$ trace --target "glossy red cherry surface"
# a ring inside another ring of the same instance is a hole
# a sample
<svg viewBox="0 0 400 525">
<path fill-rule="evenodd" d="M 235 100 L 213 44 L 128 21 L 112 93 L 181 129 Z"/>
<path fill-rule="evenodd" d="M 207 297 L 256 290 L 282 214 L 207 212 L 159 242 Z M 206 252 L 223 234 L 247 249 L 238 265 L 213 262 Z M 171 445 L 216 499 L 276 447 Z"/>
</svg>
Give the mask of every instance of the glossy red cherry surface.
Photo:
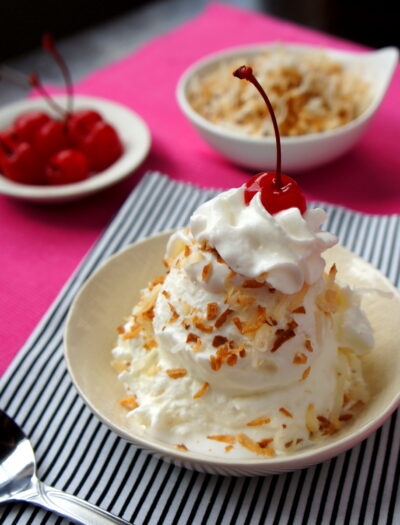
<svg viewBox="0 0 400 525">
<path fill-rule="evenodd" d="M 307 209 L 305 196 L 296 181 L 287 175 L 281 174 L 281 186 L 278 186 L 276 173 L 270 172 L 265 172 L 255 176 L 246 183 L 246 187 L 244 195 L 246 205 L 248 205 L 257 192 L 261 192 L 261 201 L 264 207 L 271 215 L 292 207 L 297 207 L 303 215 Z"/>
<path fill-rule="evenodd" d="M 81 181 L 85 179 L 89 176 L 89 169 L 88 162 L 84 154 L 77 150 L 71 149 L 67 149 L 58 152 L 51 157 L 45 169 L 45 175 L 48 184 L 53 185 L 69 184 Z"/>
<path fill-rule="evenodd" d="M 293 207 L 297 207 L 303 215 L 306 210 L 306 200 L 304 194 L 295 180 L 281 173 L 281 148 L 279 128 L 276 119 L 272 105 L 266 93 L 254 75 L 251 67 L 245 66 L 241 66 L 232 74 L 237 78 L 247 80 L 254 85 L 261 95 L 268 108 L 273 125 L 275 134 L 277 155 L 276 162 L 276 172 L 269 172 L 261 173 L 250 179 L 246 185 L 244 196 L 245 204 L 248 205 L 257 192 L 261 192 L 261 201 L 264 207 L 269 213 L 274 214 L 286 209 Z"/>
<path fill-rule="evenodd" d="M 35 185 L 44 183 L 44 177 L 43 162 L 29 143 L 25 142 L 20 142 L 12 150 L 2 148 L 1 157 L 1 166 L 5 176 L 11 180 L 18 183 Z"/>
<path fill-rule="evenodd" d="M 67 131 L 66 125 L 64 121 L 56 120 L 51 120 L 36 131 L 32 140 L 32 145 L 40 156 L 47 160 L 51 156 L 58 151 L 66 149 L 70 146 L 70 142 Z"/>
<path fill-rule="evenodd" d="M 68 121 L 68 132 L 71 140 L 75 145 L 79 146 L 87 137 L 91 132 L 97 123 L 103 120 L 102 116 L 97 112 L 93 110 L 82 110 L 76 112 L 69 116 Z"/>
<path fill-rule="evenodd" d="M 33 111 L 21 115 L 15 120 L 14 125 L 14 130 L 17 136 L 21 142 L 32 142 L 33 137 L 38 130 L 45 124 L 51 120 L 48 114 L 43 112 Z"/>
<path fill-rule="evenodd" d="M 111 165 L 121 156 L 123 149 L 120 139 L 114 128 L 109 124 L 103 121 L 98 121 L 93 127 L 91 131 L 81 143 L 81 151 L 88 157 L 90 168 L 95 171 L 103 171 Z"/>
</svg>

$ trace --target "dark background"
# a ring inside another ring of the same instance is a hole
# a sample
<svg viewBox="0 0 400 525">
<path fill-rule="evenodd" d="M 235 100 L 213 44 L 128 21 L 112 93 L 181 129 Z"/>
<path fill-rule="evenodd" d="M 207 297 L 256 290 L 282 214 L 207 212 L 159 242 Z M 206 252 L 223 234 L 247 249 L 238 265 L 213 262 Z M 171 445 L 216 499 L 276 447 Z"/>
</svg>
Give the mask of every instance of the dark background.
<svg viewBox="0 0 400 525">
<path fill-rule="evenodd" d="M 153 3 L 149 0 L 70 0 L 66 2 L 58 0 L 0 0 L 0 61 L 10 59 L 40 46 L 40 37 L 45 32 L 52 32 L 56 38 L 61 38 L 146 5 Z M 358 42 L 373 47 L 382 47 L 388 45 L 400 46 L 400 30 L 397 2 L 377 1 L 366 0 L 362 2 L 349 0 L 260 0 L 260 10 L 270 14 Z M 160 0 L 165 5 L 169 0 Z M 170 15 L 174 16 L 173 8 Z"/>
</svg>

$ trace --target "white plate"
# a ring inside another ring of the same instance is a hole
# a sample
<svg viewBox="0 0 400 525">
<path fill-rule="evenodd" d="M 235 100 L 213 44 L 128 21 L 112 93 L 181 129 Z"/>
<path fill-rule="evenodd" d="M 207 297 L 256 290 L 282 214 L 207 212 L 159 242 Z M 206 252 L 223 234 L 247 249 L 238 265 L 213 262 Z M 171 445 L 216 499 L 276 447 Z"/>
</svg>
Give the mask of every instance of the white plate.
<svg viewBox="0 0 400 525">
<path fill-rule="evenodd" d="M 112 359 L 111 352 L 117 337 L 116 328 L 131 311 L 139 296 L 139 292 L 151 280 L 165 271 L 162 262 L 169 233 L 164 233 L 133 245 L 111 258 L 87 281 L 74 301 L 67 319 L 65 333 L 65 355 L 69 372 L 79 393 L 96 415 L 116 433 L 136 445 L 178 465 L 204 472 L 228 475 L 263 475 L 295 470 L 307 467 L 331 458 L 357 444 L 380 426 L 400 403 L 400 354 L 398 346 L 398 322 L 400 318 L 400 297 L 397 291 L 380 272 L 360 258 L 340 246 L 326 251 L 328 267 L 334 260 L 338 268 L 338 279 L 361 288 L 372 287 L 394 294 L 391 299 L 377 294 L 369 294 L 364 298 L 363 306 L 374 328 L 375 344 L 373 351 L 365 358 L 364 370 L 370 393 L 372 398 L 361 413 L 338 432 L 313 446 L 283 457 L 245 459 L 241 460 L 213 457 L 198 453 L 178 451 L 174 446 L 145 435 L 138 428 L 135 432 L 129 427 L 126 412 L 117 402 L 126 395 L 114 369 L 109 365 Z"/>
<path fill-rule="evenodd" d="M 123 144 L 124 151 L 121 157 L 109 168 L 81 182 L 56 186 L 39 186 L 14 183 L 0 174 L 0 193 L 9 196 L 19 199 L 40 202 L 53 202 L 66 201 L 80 198 L 101 190 L 118 182 L 131 174 L 143 161 L 149 152 L 151 141 L 150 131 L 143 119 L 125 106 L 100 98 L 75 95 L 74 100 L 74 110 L 91 109 L 98 111 L 103 117 L 108 122 L 116 129 Z M 42 110 L 52 115 L 53 113 L 42 98 L 34 98 L 8 105 L 0 109 L 0 131 L 10 126 L 18 115 L 31 110 Z M 54 98 L 62 107 L 66 107 L 66 96 L 55 96 Z"/>
<path fill-rule="evenodd" d="M 189 103 L 187 96 L 188 86 L 192 78 L 200 77 L 221 62 L 241 57 L 250 57 L 280 46 L 295 54 L 319 51 L 324 51 L 326 55 L 342 64 L 344 68 L 356 72 L 371 85 L 373 94 L 371 102 L 365 111 L 356 119 L 336 129 L 322 132 L 290 137 L 281 137 L 282 153 L 282 167 L 290 173 L 317 167 L 335 159 L 353 147 L 363 134 L 380 105 L 388 87 L 398 61 L 398 50 L 392 46 L 373 52 L 358 53 L 341 51 L 331 48 L 278 43 L 273 43 L 231 48 L 206 56 L 187 69 L 178 82 L 176 93 L 180 108 L 202 138 L 213 148 L 230 160 L 240 165 L 257 170 L 274 170 L 276 161 L 275 137 L 254 137 L 228 130 L 209 121 L 196 112 Z M 240 80 L 232 78 L 232 83 Z"/>
</svg>

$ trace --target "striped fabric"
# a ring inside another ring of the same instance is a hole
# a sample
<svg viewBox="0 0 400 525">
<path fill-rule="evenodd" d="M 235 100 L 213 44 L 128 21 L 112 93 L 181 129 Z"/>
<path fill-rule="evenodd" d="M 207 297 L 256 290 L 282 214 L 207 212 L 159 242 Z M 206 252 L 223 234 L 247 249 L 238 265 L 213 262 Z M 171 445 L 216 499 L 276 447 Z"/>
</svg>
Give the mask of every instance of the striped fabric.
<svg viewBox="0 0 400 525">
<path fill-rule="evenodd" d="M 88 276 L 108 257 L 128 244 L 159 231 L 187 224 L 190 215 L 197 206 L 216 194 L 216 190 L 202 190 L 186 184 L 173 182 L 161 174 L 151 173 L 144 178 L 127 200 L 108 228 L 69 281 L 1 380 L 0 407 L 14 417 L 30 437 L 36 452 L 39 477 L 47 483 L 86 499 L 136 524 L 269 524 L 286 523 L 307 524 L 324 523 L 400 524 L 399 480 L 400 476 L 400 421 L 397 413 L 369 438 L 351 450 L 331 460 L 308 469 L 286 474 L 254 478 L 233 478 L 203 474 L 176 467 L 143 452 L 114 434 L 93 415 L 78 396 L 67 373 L 62 351 L 63 326 L 71 301 Z M 323 205 L 330 215 L 328 229 L 338 235 L 342 243 L 380 269 L 395 285 L 400 286 L 400 216 L 373 216 L 357 213 L 333 206 Z M 37 508 L 20 503 L 0 506 L 0 522 L 7 524 L 51 524 L 68 522 Z"/>
</svg>

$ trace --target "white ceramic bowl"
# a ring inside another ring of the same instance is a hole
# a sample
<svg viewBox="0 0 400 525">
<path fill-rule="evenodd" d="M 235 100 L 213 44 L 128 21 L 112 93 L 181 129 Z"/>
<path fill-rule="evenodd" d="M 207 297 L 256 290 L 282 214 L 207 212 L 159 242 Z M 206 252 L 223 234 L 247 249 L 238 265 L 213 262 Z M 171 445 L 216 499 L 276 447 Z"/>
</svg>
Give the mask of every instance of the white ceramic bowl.
<svg viewBox="0 0 400 525">
<path fill-rule="evenodd" d="M 356 53 L 341 51 L 330 48 L 321 48 L 327 55 L 343 64 L 345 68 L 359 73 L 372 87 L 372 100 L 367 109 L 356 119 L 334 130 L 299 136 L 281 138 L 282 150 L 282 166 L 289 173 L 316 167 L 333 160 L 352 148 L 365 131 L 368 124 L 380 105 L 389 85 L 398 60 L 398 50 L 392 46 L 374 52 Z M 276 149 L 274 137 L 264 137 L 260 138 L 248 136 L 225 129 L 210 122 L 194 110 L 188 101 L 187 94 L 189 82 L 194 77 L 204 75 L 219 62 L 240 57 L 250 57 L 272 49 L 279 44 L 261 44 L 252 46 L 232 48 L 205 57 L 187 69 L 178 82 L 176 93 L 180 108 L 203 139 L 213 148 L 232 161 L 240 165 L 257 170 L 275 169 Z M 295 54 L 316 51 L 315 47 L 288 44 L 282 46 Z"/>
<path fill-rule="evenodd" d="M 357 417 L 344 426 L 339 432 L 312 446 L 283 457 L 245 459 L 241 460 L 225 457 L 218 458 L 188 451 L 180 451 L 173 446 L 145 435 L 139 428 L 133 429 L 129 427 L 126 412 L 117 402 L 126 395 L 111 364 L 111 350 L 115 344 L 117 335 L 116 328 L 131 311 L 139 296 L 139 291 L 147 285 L 150 280 L 164 272 L 162 260 L 170 233 L 164 233 L 133 245 L 109 259 L 85 284 L 74 301 L 67 319 L 65 333 L 65 357 L 70 374 L 79 393 L 95 414 L 116 433 L 136 445 L 178 465 L 204 472 L 226 475 L 265 475 L 300 469 L 328 459 L 354 446 L 380 426 L 399 404 L 400 353 L 398 349 L 398 321 L 400 317 L 400 296 L 384 276 L 372 266 L 343 248 L 337 246 L 325 253 L 328 265 L 335 261 L 338 268 L 338 278 L 361 288 L 372 287 L 394 294 L 390 299 L 377 294 L 366 295 L 363 305 L 374 329 L 375 346 L 364 362 L 364 372 L 371 396 L 371 400 Z"/>
<path fill-rule="evenodd" d="M 112 165 L 102 172 L 98 173 L 83 181 L 71 184 L 56 186 L 40 186 L 15 183 L 0 174 L 0 193 L 18 199 L 42 203 L 67 201 L 81 198 L 101 190 L 118 182 L 131 174 L 142 162 L 148 154 L 151 143 L 150 131 L 142 118 L 128 108 L 114 102 L 101 98 L 75 95 L 74 100 L 74 110 L 91 109 L 99 112 L 107 122 L 114 126 L 120 137 L 124 148 L 122 156 Z M 42 110 L 53 115 L 45 101 L 41 98 L 34 98 L 8 105 L 0 109 L 0 130 L 5 129 L 11 125 L 17 116 L 27 111 Z M 55 96 L 54 98 L 62 107 L 66 107 L 66 96 Z"/>
</svg>

